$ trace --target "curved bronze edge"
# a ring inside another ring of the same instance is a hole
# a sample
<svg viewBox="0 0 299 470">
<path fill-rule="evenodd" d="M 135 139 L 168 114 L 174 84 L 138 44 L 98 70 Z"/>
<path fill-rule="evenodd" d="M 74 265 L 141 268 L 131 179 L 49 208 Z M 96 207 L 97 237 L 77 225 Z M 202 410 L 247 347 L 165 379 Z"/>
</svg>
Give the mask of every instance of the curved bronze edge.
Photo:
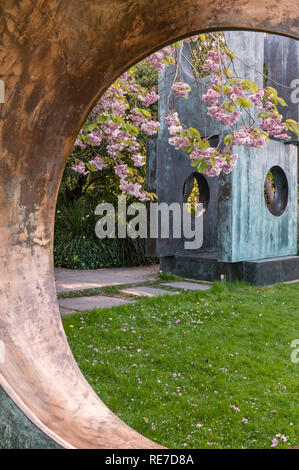
<svg viewBox="0 0 299 470">
<path fill-rule="evenodd" d="M 0 385 L 6 393 L 13 401 L 30 421 L 48 437 L 65 449 L 75 449 L 75 447 L 70 444 L 62 439 L 42 422 L 38 418 L 24 403 L 16 393 L 9 385 L 1 373 L 0 374 Z"/>
</svg>

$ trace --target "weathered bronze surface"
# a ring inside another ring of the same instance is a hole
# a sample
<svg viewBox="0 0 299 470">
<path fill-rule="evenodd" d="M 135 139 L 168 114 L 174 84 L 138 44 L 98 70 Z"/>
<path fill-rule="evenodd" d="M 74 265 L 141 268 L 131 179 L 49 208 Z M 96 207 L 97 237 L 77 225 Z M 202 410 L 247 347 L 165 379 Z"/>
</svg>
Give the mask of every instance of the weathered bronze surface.
<svg viewBox="0 0 299 470">
<path fill-rule="evenodd" d="M 134 63 L 165 44 L 197 32 L 214 29 L 244 28 L 276 32 L 299 38 L 298 6 L 294 0 L 100 0 L 0 0 L 0 78 L 5 82 L 5 103 L 0 106 L 0 338 L 5 344 L 5 362 L 0 365 L 0 385 L 33 423 L 54 441 L 65 447 L 86 448 L 153 448 L 158 446 L 133 431 L 108 410 L 85 381 L 70 351 L 60 320 L 53 274 L 53 229 L 56 197 L 65 162 L 82 123 L 97 98 L 118 76 Z"/>
</svg>

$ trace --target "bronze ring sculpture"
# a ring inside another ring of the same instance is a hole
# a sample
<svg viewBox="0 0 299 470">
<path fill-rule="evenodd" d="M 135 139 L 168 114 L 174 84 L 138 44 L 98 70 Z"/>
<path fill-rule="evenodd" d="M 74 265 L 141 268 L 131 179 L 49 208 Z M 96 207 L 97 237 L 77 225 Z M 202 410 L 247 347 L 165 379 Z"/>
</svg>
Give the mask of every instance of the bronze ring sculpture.
<svg viewBox="0 0 299 470">
<path fill-rule="evenodd" d="M 84 379 L 70 351 L 61 323 L 57 302 L 53 271 L 53 232 L 56 197 L 65 163 L 75 138 L 86 116 L 98 97 L 116 78 L 133 64 L 166 44 L 195 33 L 216 29 L 248 29 L 273 32 L 299 38 L 298 7 L 293 0 L 194 0 L 126 0 L 102 0 L 97 2 L 90 0 L 2 0 L 0 7 L 0 79 L 5 83 L 5 102 L 0 104 L 0 274 L 0 338 L 5 347 L 5 361 L 0 364 L 0 398 L 2 402 L 2 417 L 13 430 L 17 418 L 29 430 L 27 434 L 19 427 L 15 445 L 27 447 L 41 445 L 48 447 L 58 445 L 69 448 L 158 448 L 156 444 L 143 437 L 119 420 L 99 399 Z M 12 445 L 13 439 L 8 432 L 4 437 L 3 447 Z"/>
</svg>

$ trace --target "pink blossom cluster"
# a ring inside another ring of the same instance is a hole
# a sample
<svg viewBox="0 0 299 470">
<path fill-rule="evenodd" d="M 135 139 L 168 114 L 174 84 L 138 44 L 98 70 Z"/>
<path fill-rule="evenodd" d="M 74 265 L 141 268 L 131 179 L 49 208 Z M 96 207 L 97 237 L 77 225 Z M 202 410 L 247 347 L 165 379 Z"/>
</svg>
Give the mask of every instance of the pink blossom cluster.
<svg viewBox="0 0 299 470">
<path fill-rule="evenodd" d="M 207 161 L 207 167 L 203 173 L 210 177 L 219 176 L 223 170 L 223 167 L 226 166 L 226 161 L 220 157 L 216 157 L 215 160 L 213 167 L 210 161 Z"/>
<path fill-rule="evenodd" d="M 195 36 L 192 36 L 188 38 L 184 39 L 184 42 L 188 44 L 192 42 L 196 42 L 197 41 L 199 37 L 198 35 L 193 35 Z"/>
<path fill-rule="evenodd" d="M 180 123 L 177 112 L 174 112 L 174 113 L 166 117 L 165 118 L 165 122 L 166 122 L 168 126 L 168 130 L 171 136 L 168 141 L 170 145 L 174 146 L 176 150 L 182 149 L 190 144 L 188 137 L 186 137 L 183 133 L 183 129 Z"/>
<path fill-rule="evenodd" d="M 141 185 L 137 183 L 129 182 L 121 178 L 120 183 L 120 189 L 125 192 L 129 194 L 142 201 L 146 201 L 150 199 L 147 196 L 145 191 L 143 191 Z"/>
<path fill-rule="evenodd" d="M 144 157 L 140 154 L 135 154 L 131 156 L 133 157 L 132 158 L 134 165 L 134 166 L 139 167 L 140 167 L 145 165 Z"/>
<path fill-rule="evenodd" d="M 102 138 L 98 133 L 94 132 L 93 132 L 88 135 L 88 144 L 96 146 L 99 146 L 101 144 Z"/>
<path fill-rule="evenodd" d="M 218 52 L 214 50 L 210 50 L 204 63 L 203 69 L 212 73 L 212 86 L 207 87 L 207 91 L 202 98 L 205 102 L 209 104 L 207 114 L 224 125 L 233 127 L 240 119 L 242 115 L 241 110 L 236 109 L 236 104 L 240 104 L 239 98 L 243 98 L 242 105 L 246 98 L 245 94 L 246 82 L 238 78 L 233 80 L 225 79 L 226 74 L 221 72 L 221 67 L 225 64 L 226 60 L 224 52 Z M 270 110 L 276 109 L 274 104 L 271 99 L 273 95 L 266 89 L 259 89 L 254 93 L 249 94 L 247 99 L 258 109 L 265 112 L 269 115 L 263 119 L 259 126 L 263 132 L 260 132 L 256 129 L 247 128 L 245 122 L 241 128 L 233 132 L 234 136 L 233 145 L 244 145 L 252 147 L 260 147 L 268 142 L 267 134 L 274 137 L 286 140 L 290 140 L 285 124 L 281 122 L 283 117 L 278 118 L 274 113 L 272 115 Z M 228 103 L 220 103 L 222 89 L 222 97 L 227 96 L 229 100 Z"/>
<path fill-rule="evenodd" d="M 229 163 L 225 164 L 222 166 L 222 170 L 224 174 L 228 174 L 231 173 L 232 169 L 236 166 L 238 158 L 238 154 L 233 154 L 231 155 L 230 156 Z"/>
<path fill-rule="evenodd" d="M 172 126 L 178 126 L 180 125 L 180 121 L 178 117 L 178 113 L 176 112 L 174 112 L 166 117 L 165 116 L 165 121 L 169 127 Z"/>
<path fill-rule="evenodd" d="M 205 159 L 207 164 L 207 168 L 205 169 L 204 174 L 211 177 L 218 176 L 223 172 L 225 174 L 229 174 L 236 165 L 237 163 L 238 155 L 236 154 L 230 155 L 229 162 L 227 160 L 225 156 L 216 149 L 211 147 L 204 149 L 196 148 L 191 152 L 190 157 L 191 162 L 195 162 L 199 159 Z M 211 157 L 213 157 L 215 161 L 213 165 L 211 163 Z"/>
<path fill-rule="evenodd" d="M 175 82 L 172 86 L 172 90 L 174 91 L 174 95 L 177 97 L 183 97 L 187 98 L 189 93 L 191 90 L 191 88 L 187 83 L 183 82 L 179 81 L 181 82 Z"/>
<path fill-rule="evenodd" d="M 164 57 L 162 53 L 160 52 L 156 52 L 149 56 L 146 60 L 154 67 L 159 71 L 161 71 L 165 68 Z"/>
<path fill-rule="evenodd" d="M 159 95 L 154 91 L 151 92 L 145 96 L 146 97 L 140 96 L 140 100 L 145 106 L 149 106 L 154 103 L 158 101 L 159 97 Z"/>
<path fill-rule="evenodd" d="M 135 153 L 139 151 L 139 145 L 137 141 L 136 137 L 131 135 L 130 132 L 123 130 L 120 124 L 115 124 L 111 119 L 102 124 L 101 128 L 102 132 L 102 139 L 105 140 L 107 153 L 112 157 L 115 158 L 119 152 L 126 150 L 130 152 Z"/>
<path fill-rule="evenodd" d="M 227 86 L 226 93 L 226 94 L 231 102 L 235 102 L 239 97 L 244 97 L 244 91 L 242 87 L 243 86 L 238 85 L 236 86 Z"/>
<path fill-rule="evenodd" d="M 148 120 L 141 124 L 141 129 L 146 132 L 147 135 L 151 136 L 157 133 L 160 129 L 160 124 L 158 121 Z"/>
<path fill-rule="evenodd" d="M 86 175 L 90 172 L 87 170 L 86 169 L 84 162 L 80 161 L 82 162 L 80 162 L 76 165 L 72 167 L 72 170 L 76 172 L 81 174 Z"/>
<path fill-rule="evenodd" d="M 99 107 L 105 109 L 105 111 L 110 113 L 122 115 L 128 107 L 128 104 L 124 98 L 125 92 L 119 87 L 112 85 L 102 96 L 99 103 Z"/>
<path fill-rule="evenodd" d="M 230 114 L 221 104 L 217 104 L 209 107 L 208 108 L 207 114 L 211 116 L 214 119 L 219 121 L 224 125 L 232 126 L 237 122 L 239 121 L 241 115 L 241 111 L 234 111 Z"/>
<path fill-rule="evenodd" d="M 133 108 L 128 115 L 128 118 L 135 124 L 133 125 L 139 126 L 143 123 L 146 122 L 146 117 L 137 109 L 139 108 Z"/>
<path fill-rule="evenodd" d="M 89 161 L 90 164 L 93 165 L 96 170 L 101 170 L 108 165 L 105 162 L 103 157 L 96 156 L 94 159 Z"/>
<path fill-rule="evenodd" d="M 176 150 L 183 149 L 189 145 L 190 143 L 189 139 L 186 137 L 182 137 L 181 135 L 177 135 L 170 138 L 169 137 L 168 143 L 173 146 L 174 146 Z"/>
<path fill-rule="evenodd" d="M 81 148 L 85 148 L 86 146 L 78 136 L 75 141 L 74 146 L 80 147 Z"/>
<path fill-rule="evenodd" d="M 226 61 L 226 55 L 222 52 L 219 54 L 217 51 L 211 50 L 207 52 L 207 56 L 204 62 L 203 69 L 203 71 L 210 72 L 219 72 L 220 70 L 220 62 L 225 63 Z"/>
<path fill-rule="evenodd" d="M 218 72 L 220 70 L 219 63 L 218 63 L 211 59 L 206 59 L 205 63 L 203 67 L 203 70 L 207 72 Z"/>
<path fill-rule="evenodd" d="M 275 106 L 273 102 L 269 100 L 266 100 L 264 103 L 264 107 L 266 110 L 273 109 Z"/>
<path fill-rule="evenodd" d="M 232 110 L 228 110 L 224 105 L 220 103 L 221 93 L 213 87 L 219 86 L 224 87 L 224 83 L 220 79 L 219 75 L 213 73 L 212 80 L 215 86 L 208 86 L 207 91 L 202 97 L 203 101 L 211 105 L 208 109 L 207 115 L 208 114 L 214 119 L 220 121 L 223 125 L 228 126 L 232 126 L 239 121 L 240 117 L 242 113 L 233 107 Z M 228 97 L 231 104 L 234 105 L 236 100 L 241 96 L 244 97 L 244 89 L 239 85 L 234 86 L 225 86 L 225 93 Z"/>
<path fill-rule="evenodd" d="M 262 123 L 260 124 L 260 128 L 265 131 L 270 135 L 276 138 L 280 139 L 289 140 L 291 137 L 287 134 L 287 130 L 285 125 L 282 121 L 282 116 L 279 118 L 272 116 L 274 117 L 268 117 L 263 119 Z"/>
<path fill-rule="evenodd" d="M 167 46 L 161 50 L 155 53 L 154 53 L 146 58 L 145 61 L 149 63 L 159 71 L 162 71 L 165 67 L 166 66 L 165 59 L 170 56 L 172 55 L 173 48 L 172 50 L 171 46 Z"/>
<path fill-rule="evenodd" d="M 203 143 L 192 141 L 182 127 L 177 113 L 175 112 L 165 118 L 165 120 L 168 126 L 168 130 L 171 136 L 168 142 L 177 149 L 183 149 L 183 150 L 191 144 L 196 145 L 195 147 L 189 156 L 191 162 L 193 163 L 200 159 L 204 159 L 206 162 L 206 168 L 204 171 L 205 174 L 212 177 L 215 176 L 219 176 L 221 172 L 229 174 L 235 166 L 237 162 L 238 155 L 236 154 L 231 155 L 228 161 L 225 155 L 224 155 L 217 149 L 213 147 L 208 147 Z M 213 165 L 211 162 L 211 157 L 213 160 Z"/>
<path fill-rule="evenodd" d="M 259 147 L 264 146 L 267 142 L 267 136 L 253 129 L 254 130 L 243 128 L 242 128 L 234 133 L 234 137 L 233 144 L 237 146 Z"/>
<path fill-rule="evenodd" d="M 129 171 L 127 167 L 127 165 L 123 164 L 119 164 L 114 166 L 114 171 L 117 176 L 122 180 L 126 178 L 126 177 L 129 173 Z"/>
<path fill-rule="evenodd" d="M 202 96 L 202 100 L 208 103 L 209 104 L 214 105 L 218 104 L 220 93 L 216 91 L 211 87 L 210 86 L 207 90 L 207 93 Z"/>
<path fill-rule="evenodd" d="M 202 149 L 198 147 L 191 152 L 189 157 L 191 162 L 193 163 L 199 159 L 199 158 L 210 159 L 213 155 L 214 154 L 218 154 L 218 150 L 212 147 Z"/>
<path fill-rule="evenodd" d="M 259 90 L 258 92 L 249 96 L 249 100 L 259 109 L 262 109 L 263 107 L 263 99 L 265 94 L 264 90 Z"/>
<path fill-rule="evenodd" d="M 168 128 L 169 133 L 173 136 L 178 135 L 183 131 L 183 129 L 181 125 L 172 125 Z"/>
<path fill-rule="evenodd" d="M 217 86 L 222 85 L 222 81 L 220 77 L 220 76 L 215 73 L 216 74 L 212 74 L 211 79 L 212 83 Z"/>
</svg>

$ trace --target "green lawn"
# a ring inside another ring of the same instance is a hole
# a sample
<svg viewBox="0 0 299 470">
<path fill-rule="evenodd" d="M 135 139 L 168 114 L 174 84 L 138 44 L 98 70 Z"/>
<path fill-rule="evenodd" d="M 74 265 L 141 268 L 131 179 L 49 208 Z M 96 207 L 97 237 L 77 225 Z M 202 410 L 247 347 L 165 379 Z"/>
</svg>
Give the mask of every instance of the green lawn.
<svg viewBox="0 0 299 470">
<path fill-rule="evenodd" d="M 216 283 L 210 292 L 191 292 L 173 296 L 139 300 L 136 304 L 64 317 L 63 322 L 72 351 L 85 377 L 104 402 L 126 423 L 149 438 L 169 448 L 269 448 L 277 433 L 286 436 L 287 442 L 279 441 L 278 448 L 288 448 L 299 444 L 298 365 L 291 362 L 291 342 L 299 337 L 298 321 L 299 305 L 299 284 L 259 288 L 238 284 L 224 284 Z M 248 420 L 248 424 L 241 422 L 244 418 Z M 235 411 L 231 406 L 237 407 L 240 411 Z"/>
</svg>

